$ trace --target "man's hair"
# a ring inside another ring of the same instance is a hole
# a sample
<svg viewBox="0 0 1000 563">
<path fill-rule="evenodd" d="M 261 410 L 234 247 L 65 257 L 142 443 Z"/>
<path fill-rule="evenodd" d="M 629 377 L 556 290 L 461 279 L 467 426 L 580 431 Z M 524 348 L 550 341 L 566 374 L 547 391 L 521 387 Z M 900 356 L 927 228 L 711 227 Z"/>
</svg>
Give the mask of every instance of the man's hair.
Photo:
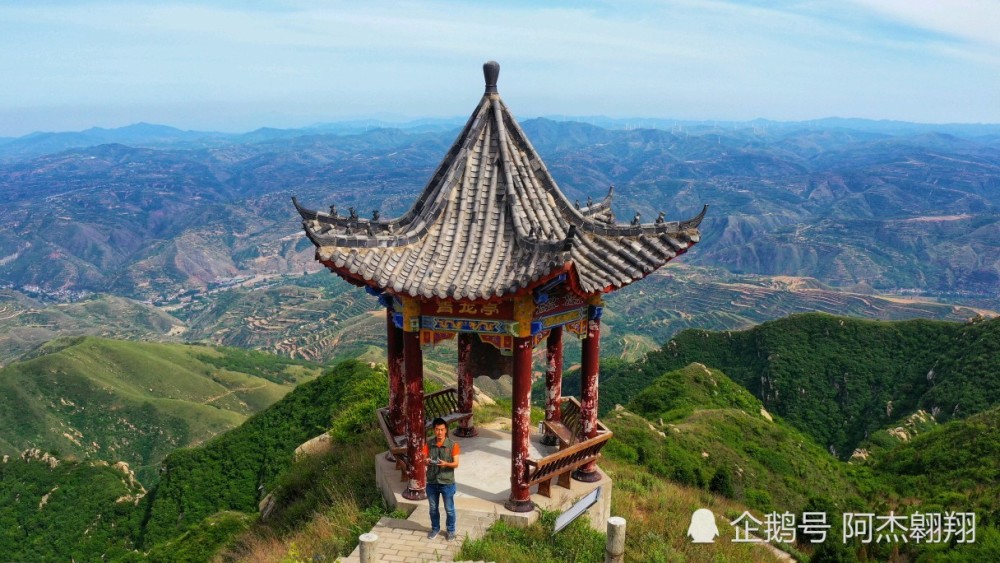
<svg viewBox="0 0 1000 563">
<path fill-rule="evenodd" d="M 439 417 L 438 417 L 434 419 L 432 423 L 432 427 L 435 427 L 441 425 L 445 426 L 447 429 L 447 423 L 443 418 Z"/>
</svg>

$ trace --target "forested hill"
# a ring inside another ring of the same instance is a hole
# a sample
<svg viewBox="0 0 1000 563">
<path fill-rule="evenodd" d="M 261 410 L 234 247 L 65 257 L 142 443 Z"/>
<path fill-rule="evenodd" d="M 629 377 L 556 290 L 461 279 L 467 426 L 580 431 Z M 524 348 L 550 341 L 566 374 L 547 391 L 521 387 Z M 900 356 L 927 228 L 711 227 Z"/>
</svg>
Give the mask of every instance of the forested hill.
<svg viewBox="0 0 1000 563">
<path fill-rule="evenodd" d="M 1000 319 L 983 320 L 966 324 L 923 320 L 891 322 L 862 320 L 819 314 L 804 314 L 766 323 L 745 331 L 714 332 L 699 330 L 685 330 L 640 363 L 608 365 L 603 371 L 601 406 L 605 413 L 616 404 L 625 404 L 663 373 L 697 362 L 719 369 L 757 396 L 768 410 L 783 417 L 844 459 L 849 456 L 856 446 L 872 432 L 923 408 L 939 421 L 969 416 L 1000 404 Z"/>
<path fill-rule="evenodd" d="M 296 383 L 320 375 L 318 366 L 258 352 L 208 346 L 130 342 L 91 337 L 56 339 L 35 351 L 32 358 L 0 368 L 0 453 L 17 457 L 23 450 L 35 448 L 66 458 L 127 462 L 147 486 L 155 477 L 159 463 L 171 450 L 196 444 L 238 426 L 249 416 L 272 404 L 294 388 Z"/>
</svg>

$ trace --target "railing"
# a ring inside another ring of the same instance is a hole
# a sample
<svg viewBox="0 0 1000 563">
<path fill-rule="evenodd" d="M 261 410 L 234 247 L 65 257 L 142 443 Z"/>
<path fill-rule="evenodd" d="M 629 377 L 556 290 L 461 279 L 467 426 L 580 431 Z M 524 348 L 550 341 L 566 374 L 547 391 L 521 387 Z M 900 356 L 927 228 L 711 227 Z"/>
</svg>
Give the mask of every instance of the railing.
<svg viewBox="0 0 1000 563">
<path fill-rule="evenodd" d="M 401 481 L 407 480 L 409 464 L 405 436 L 393 434 L 389 422 L 388 407 L 376 409 L 376 417 L 389 447 L 389 451 L 392 457 L 395 461 L 395 469 L 401 470 Z"/>
<path fill-rule="evenodd" d="M 565 488 L 570 489 L 570 472 L 599 458 L 601 450 L 613 434 L 609 431 L 605 431 L 592 438 L 581 441 L 576 444 L 561 449 L 557 452 L 537 460 L 531 459 L 527 460 L 528 470 L 528 486 L 538 484 L 538 493 L 550 498 L 551 479 L 556 478 L 557 484 Z"/>
</svg>

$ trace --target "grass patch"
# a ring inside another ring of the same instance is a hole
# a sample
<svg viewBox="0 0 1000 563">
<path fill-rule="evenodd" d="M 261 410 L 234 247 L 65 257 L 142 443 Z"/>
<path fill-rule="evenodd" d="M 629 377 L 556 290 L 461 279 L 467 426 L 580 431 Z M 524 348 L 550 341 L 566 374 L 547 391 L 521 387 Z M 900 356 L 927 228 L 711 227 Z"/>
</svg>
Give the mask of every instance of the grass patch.
<svg viewBox="0 0 1000 563">
<path fill-rule="evenodd" d="M 626 561 L 660 562 L 779 561 L 770 551 L 758 545 L 731 542 L 736 533 L 728 523 L 744 511 L 746 507 L 706 491 L 678 485 L 653 474 L 644 468 L 627 462 L 605 458 L 601 463 L 602 469 L 614 479 L 611 514 L 625 518 L 627 522 L 625 555 Z M 693 544 L 686 534 L 693 512 L 700 508 L 708 508 L 715 514 L 720 536 L 713 544 Z"/>
<path fill-rule="evenodd" d="M 494 421 L 498 419 L 511 419 L 512 405 L 511 399 L 507 398 L 497 398 L 493 404 L 487 404 L 474 407 L 474 419 L 477 424 L 486 424 Z M 543 408 L 536 406 L 532 406 L 530 416 L 531 426 L 535 426 L 544 419 L 545 414 Z"/>
<path fill-rule="evenodd" d="M 590 527 L 586 518 L 579 518 L 557 534 L 553 534 L 554 524 L 559 513 L 543 511 L 538 521 L 534 524 L 525 528 L 516 527 L 501 520 L 496 522 L 482 538 L 466 541 L 457 555 L 457 560 L 479 560 L 494 561 L 499 563 L 531 561 L 541 563 L 561 563 L 567 561 L 602 561 L 604 556 L 605 536 Z"/>
</svg>

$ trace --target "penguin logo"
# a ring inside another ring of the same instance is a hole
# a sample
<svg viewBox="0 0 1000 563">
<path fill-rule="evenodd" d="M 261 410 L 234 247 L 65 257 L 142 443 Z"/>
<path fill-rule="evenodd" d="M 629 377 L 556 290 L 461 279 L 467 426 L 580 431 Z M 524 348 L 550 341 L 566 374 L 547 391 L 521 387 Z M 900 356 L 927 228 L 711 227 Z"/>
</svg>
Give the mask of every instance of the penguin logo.
<svg viewBox="0 0 1000 563">
<path fill-rule="evenodd" d="M 714 543 L 714 538 L 719 536 L 719 532 L 714 515 L 709 509 L 702 508 L 695 511 L 692 515 L 687 534 L 692 540 L 692 543 Z"/>
</svg>

